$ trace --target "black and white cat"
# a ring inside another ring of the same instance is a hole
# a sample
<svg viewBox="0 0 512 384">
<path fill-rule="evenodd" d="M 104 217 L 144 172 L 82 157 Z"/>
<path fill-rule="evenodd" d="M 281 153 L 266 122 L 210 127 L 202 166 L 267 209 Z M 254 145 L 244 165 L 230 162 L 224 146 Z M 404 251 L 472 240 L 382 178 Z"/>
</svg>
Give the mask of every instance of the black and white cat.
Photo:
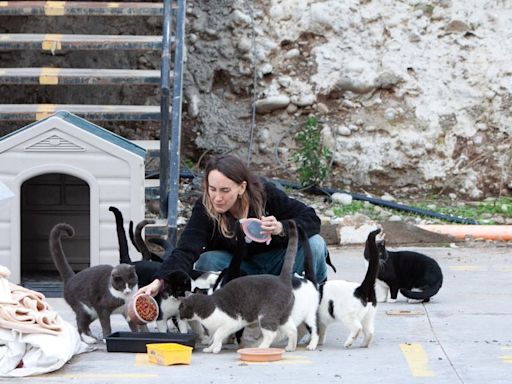
<svg viewBox="0 0 512 384">
<path fill-rule="evenodd" d="M 159 306 L 159 316 L 156 322 L 157 329 L 161 332 L 165 332 L 173 330 L 172 325 L 168 320 L 173 319 L 178 330 L 183 333 L 188 331 L 187 323 L 179 319 L 178 314 L 178 308 L 182 298 L 185 296 L 185 292 L 207 292 L 212 289 L 219 275 L 217 272 L 204 272 L 192 270 L 190 274 L 180 271 L 173 272 L 164 282 L 163 286 L 159 294 L 155 298 Z M 115 216 L 120 255 L 120 263 L 129 264 L 134 266 L 138 277 L 140 286 L 145 286 L 151 283 L 155 279 L 155 274 L 159 271 L 161 264 L 158 260 L 157 256 L 150 251 L 141 235 L 143 228 L 148 224 L 154 223 L 154 220 L 143 220 L 137 224 L 134 233 L 131 221 L 129 234 L 132 241 L 137 250 L 142 254 L 142 260 L 132 262 L 128 252 L 128 244 L 125 232 L 122 213 L 116 207 L 110 206 L 109 209 Z M 162 241 L 153 241 L 164 248 L 164 258 L 169 255 L 173 249 L 167 241 L 162 239 Z"/>
<path fill-rule="evenodd" d="M 377 229 L 369 234 L 366 243 L 366 247 L 369 258 L 368 268 L 364 278 L 361 284 L 342 280 L 328 280 L 321 288 L 321 300 L 318 312 L 319 318 L 319 326 L 320 344 L 324 343 L 325 339 L 326 327 L 330 324 L 337 321 L 341 322 L 350 329 L 350 333 L 344 344 L 346 348 L 350 347 L 362 331 L 364 338 L 362 342 L 362 347 L 368 347 L 373 337 L 374 331 L 374 320 L 376 313 L 377 300 L 374 287 L 379 268 L 379 261 L 375 238 L 381 229 Z"/>
<path fill-rule="evenodd" d="M 407 298 L 409 302 L 427 302 L 438 292 L 442 285 L 443 279 L 442 271 L 438 263 L 433 259 L 423 254 L 412 251 L 387 251 L 384 240 L 378 240 L 377 245 L 379 255 L 380 265 L 378 277 L 379 285 L 383 291 L 382 298 L 379 294 L 379 301 L 396 302 L 398 291 Z M 365 259 L 368 259 L 368 252 L 365 248 Z"/>
<path fill-rule="evenodd" d="M 214 285 L 219 276 L 219 272 L 202 272 L 193 270 L 190 275 L 183 271 L 175 271 L 170 274 L 167 279 L 163 281 L 163 286 L 160 292 L 155 298 L 160 308 L 159 315 L 156 322 L 157 328 L 160 332 L 164 332 L 171 331 L 169 320 L 173 319 L 175 325 L 181 333 L 186 333 L 190 330 L 187 322 L 180 319 L 179 314 L 179 306 L 186 293 L 192 292 L 206 294 L 212 291 Z M 190 324 L 193 331 L 204 341 L 205 337 L 203 330 L 195 324 Z"/>
<path fill-rule="evenodd" d="M 211 344 L 202 351 L 217 353 L 221 351 L 223 340 L 229 336 L 235 333 L 249 324 L 258 323 L 263 336 L 259 348 L 269 347 L 279 332 L 284 333 L 288 338 L 287 351 L 295 350 L 297 341 L 297 329 L 290 315 L 293 307 L 294 299 L 292 288 L 292 270 L 298 247 L 298 241 L 289 242 L 281 272 L 279 276 L 265 274 L 244 276 L 233 279 L 221 288 L 208 295 L 193 294 L 185 298 L 180 305 L 179 310 L 181 320 L 197 320 L 206 328 L 211 336 Z M 289 232 L 297 231 L 295 221 L 289 220 Z"/>
<path fill-rule="evenodd" d="M 118 313 L 125 315 L 125 306 L 131 299 L 138 289 L 138 281 L 134 266 L 121 264 L 114 267 L 107 265 L 99 265 L 87 268 L 75 274 L 68 263 L 62 247 L 61 239 L 63 235 L 70 237 L 75 236 L 73 227 L 65 223 L 55 224 L 49 235 L 49 250 L 58 271 L 64 283 L 64 298 L 75 313 L 78 331 L 83 341 L 87 343 L 93 343 L 98 341 L 91 334 L 90 325 L 95 319 L 99 318 L 104 338 L 112 333 L 110 318 L 111 314 Z M 140 328 L 126 318 L 132 331 L 148 329 L 144 327 Z"/>
</svg>

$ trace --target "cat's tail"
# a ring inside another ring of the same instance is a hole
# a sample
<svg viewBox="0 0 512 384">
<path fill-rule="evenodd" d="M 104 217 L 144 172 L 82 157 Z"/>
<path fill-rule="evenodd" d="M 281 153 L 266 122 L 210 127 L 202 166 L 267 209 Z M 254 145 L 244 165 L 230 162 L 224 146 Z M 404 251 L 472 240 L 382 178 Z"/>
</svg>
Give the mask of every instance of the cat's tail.
<svg viewBox="0 0 512 384">
<path fill-rule="evenodd" d="M 72 226 L 66 223 L 59 223 L 54 226 L 51 231 L 49 237 L 49 250 L 52 257 L 55 265 L 64 283 L 66 283 L 69 279 L 75 275 L 67 260 L 62 247 L 61 239 L 62 235 L 69 237 L 74 237 L 75 232 Z"/>
<path fill-rule="evenodd" d="M 163 248 L 164 250 L 162 257 L 161 256 L 162 261 L 166 259 L 171 254 L 174 249 L 174 248 L 170 242 L 166 239 L 162 238 L 149 238 L 147 241 L 150 243 L 154 244 Z"/>
<path fill-rule="evenodd" d="M 296 256 L 298 249 L 298 240 L 299 236 L 298 233 L 297 226 L 294 220 L 288 220 L 288 244 L 282 268 L 280 274 L 280 278 L 284 281 L 291 283 L 292 277 L 292 272 Z"/>
<path fill-rule="evenodd" d="M 129 225 L 129 229 L 128 234 L 129 232 L 129 237 L 132 243 L 139 253 L 141 252 L 137 245 L 135 241 L 134 234 L 134 224 L 132 220 L 130 220 Z"/>
<path fill-rule="evenodd" d="M 119 246 L 120 263 L 128 264 L 132 262 L 129 255 L 128 246 L 127 240 L 124 228 L 123 217 L 121 211 L 117 208 L 111 205 L 108 210 L 114 213 L 116 224 L 116 228 Z"/>
<path fill-rule="evenodd" d="M 144 227 L 148 224 L 154 224 L 156 220 L 149 220 L 145 219 L 138 223 L 135 229 L 134 239 L 137 247 L 140 251 L 142 255 L 142 259 L 148 261 L 152 259 L 152 255 L 142 237 L 142 231 Z"/>
<path fill-rule="evenodd" d="M 443 280 L 442 277 L 432 285 L 424 288 L 420 291 L 413 291 L 405 289 L 400 289 L 400 293 L 404 296 L 410 299 L 417 300 L 423 300 L 427 301 L 439 291 L 442 285 Z"/>
<path fill-rule="evenodd" d="M 371 232 L 370 232 L 367 238 L 365 249 L 367 252 L 369 259 L 368 268 L 365 276 L 361 284 L 354 292 L 354 296 L 358 298 L 364 306 L 370 301 L 374 307 L 377 303 L 375 291 L 375 284 L 379 268 L 379 256 L 375 238 L 377 234 L 381 232 L 381 229 L 377 229 Z"/>
<path fill-rule="evenodd" d="M 317 283 L 315 270 L 314 269 L 312 252 L 307 234 L 303 228 L 299 225 L 297 225 L 297 229 L 301 240 L 303 245 L 304 253 L 304 277 L 311 282 L 316 285 Z"/>
</svg>

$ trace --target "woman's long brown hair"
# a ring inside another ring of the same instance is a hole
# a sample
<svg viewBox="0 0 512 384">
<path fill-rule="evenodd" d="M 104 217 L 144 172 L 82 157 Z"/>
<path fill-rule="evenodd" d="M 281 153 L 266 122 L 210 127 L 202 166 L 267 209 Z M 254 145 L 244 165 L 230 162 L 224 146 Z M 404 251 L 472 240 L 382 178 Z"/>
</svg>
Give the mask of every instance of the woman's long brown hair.
<svg viewBox="0 0 512 384">
<path fill-rule="evenodd" d="M 246 189 L 242 197 L 238 200 L 241 205 L 241 211 L 252 210 L 259 219 L 263 215 L 266 198 L 264 188 L 259 178 L 250 171 L 240 159 L 232 155 L 219 155 L 210 159 L 206 165 L 203 182 L 203 194 L 202 201 L 208 214 L 218 226 L 223 236 L 230 238 L 234 237 L 234 231 L 229 227 L 229 223 L 225 213 L 221 215 L 215 211 L 210 199 L 208 191 L 209 191 L 208 177 L 211 171 L 216 170 L 237 184 L 241 184 L 245 181 L 247 184 Z"/>
</svg>

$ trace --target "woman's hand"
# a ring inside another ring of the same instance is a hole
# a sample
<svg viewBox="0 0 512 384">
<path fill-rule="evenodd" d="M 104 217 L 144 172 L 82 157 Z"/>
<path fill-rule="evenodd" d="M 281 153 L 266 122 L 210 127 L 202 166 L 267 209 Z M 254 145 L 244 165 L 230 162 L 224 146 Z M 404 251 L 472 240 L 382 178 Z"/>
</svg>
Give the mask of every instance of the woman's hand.
<svg viewBox="0 0 512 384">
<path fill-rule="evenodd" d="M 145 294 L 153 296 L 157 295 L 160 289 L 161 285 L 161 280 L 157 279 L 156 278 L 153 282 L 145 286 L 140 288 L 137 293 L 137 295 L 140 294 Z"/>
<path fill-rule="evenodd" d="M 272 235 L 278 235 L 282 233 L 283 231 L 283 224 L 277 220 L 274 216 L 267 216 L 269 217 L 262 216 L 260 220 L 262 221 L 261 226 L 262 232 L 271 234 Z"/>
</svg>

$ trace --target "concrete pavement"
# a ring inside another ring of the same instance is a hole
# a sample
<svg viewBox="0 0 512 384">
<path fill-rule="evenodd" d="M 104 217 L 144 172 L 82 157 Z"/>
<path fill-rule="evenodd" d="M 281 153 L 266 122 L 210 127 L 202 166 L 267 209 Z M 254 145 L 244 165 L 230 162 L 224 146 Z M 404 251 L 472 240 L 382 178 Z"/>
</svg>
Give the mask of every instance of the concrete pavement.
<svg viewBox="0 0 512 384">
<path fill-rule="evenodd" d="M 18 379 L 30 383 L 62 383 L 70 381 L 81 383 L 147 383 L 162 382 L 186 384 L 242 382 L 246 384 L 275 382 L 282 383 L 416 383 L 511 383 L 512 377 L 512 246 L 495 247 L 427 248 L 407 247 L 434 257 L 441 265 L 444 275 L 444 283 L 439 293 L 427 304 L 408 304 L 401 295 L 396 303 L 379 303 L 375 326 L 375 338 L 369 348 L 359 348 L 360 339 L 349 349 L 344 349 L 343 344 L 348 332 L 341 324 L 334 324 L 328 328 L 326 343 L 315 351 L 308 351 L 302 346 L 295 352 L 285 353 L 283 360 L 271 363 L 244 363 L 239 360 L 235 345 L 230 345 L 217 355 L 203 353 L 199 347 L 193 352 L 191 366 L 161 366 L 149 364 L 145 354 L 107 352 L 103 344 L 96 351 L 76 356 L 60 370 L 43 376 Z M 332 259 L 338 270 L 337 275 L 331 274 L 329 278 L 361 281 L 366 269 L 362 255 L 362 246 L 347 248 L 332 248 Z M 65 319 L 74 323 L 74 316 L 63 300 L 49 298 L 49 302 Z M 129 330 L 122 317 L 114 314 L 112 321 L 114 331 Z M 97 320 L 93 325 L 93 333 L 101 333 Z"/>
</svg>

